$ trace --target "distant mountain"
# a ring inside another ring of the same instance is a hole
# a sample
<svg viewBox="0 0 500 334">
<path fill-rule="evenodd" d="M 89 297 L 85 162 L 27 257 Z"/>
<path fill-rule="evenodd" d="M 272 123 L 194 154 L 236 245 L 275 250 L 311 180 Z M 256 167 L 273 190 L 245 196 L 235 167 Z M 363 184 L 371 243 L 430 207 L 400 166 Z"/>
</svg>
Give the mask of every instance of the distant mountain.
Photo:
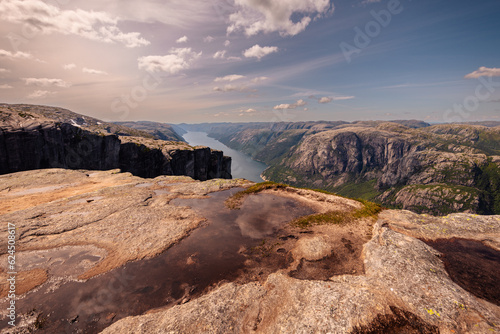
<svg viewBox="0 0 500 334">
<path fill-rule="evenodd" d="M 176 141 L 183 142 L 184 140 L 182 137 L 183 132 L 179 127 L 175 127 L 169 124 L 163 123 L 144 121 L 138 121 L 136 122 L 114 122 L 114 124 L 131 128 L 145 132 L 150 134 L 156 139 L 166 140 L 171 141 Z"/>
<path fill-rule="evenodd" d="M 262 174 L 269 180 L 304 187 L 328 190 L 344 195 L 372 200 L 387 206 L 440 215 L 452 212 L 470 212 L 486 214 L 500 213 L 500 127 L 460 124 L 443 124 L 431 126 L 426 123 L 417 121 L 363 121 L 350 123 L 342 122 L 270 123 L 252 124 L 241 124 L 196 125 L 231 148 L 239 150 L 271 166 Z"/>
</svg>

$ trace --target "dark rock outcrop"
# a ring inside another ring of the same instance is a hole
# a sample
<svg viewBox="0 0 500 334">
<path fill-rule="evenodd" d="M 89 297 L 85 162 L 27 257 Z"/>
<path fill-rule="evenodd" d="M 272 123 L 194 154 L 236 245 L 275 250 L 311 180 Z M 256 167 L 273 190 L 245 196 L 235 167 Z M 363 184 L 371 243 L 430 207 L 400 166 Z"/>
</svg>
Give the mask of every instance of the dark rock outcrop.
<svg viewBox="0 0 500 334">
<path fill-rule="evenodd" d="M 106 124 L 99 122 L 93 126 L 83 122 L 84 118 L 80 118 L 80 125 L 72 116 L 78 114 L 69 114 L 70 119 L 55 120 L 42 113 L 38 113 L 36 107 L 27 110 L 25 105 L 21 111 L 19 106 L 0 105 L 0 174 L 46 168 L 57 168 L 103 170 L 119 168 L 125 172 L 130 172 L 136 176 L 152 178 L 161 175 L 185 175 L 200 180 L 219 178 L 231 179 L 231 158 L 223 156 L 223 152 L 204 147 L 193 147 L 181 142 L 170 142 L 129 135 L 136 134 L 132 128 L 128 136 L 121 136 L 115 133 L 109 133 Z M 127 128 L 119 127 L 122 135 Z"/>
</svg>

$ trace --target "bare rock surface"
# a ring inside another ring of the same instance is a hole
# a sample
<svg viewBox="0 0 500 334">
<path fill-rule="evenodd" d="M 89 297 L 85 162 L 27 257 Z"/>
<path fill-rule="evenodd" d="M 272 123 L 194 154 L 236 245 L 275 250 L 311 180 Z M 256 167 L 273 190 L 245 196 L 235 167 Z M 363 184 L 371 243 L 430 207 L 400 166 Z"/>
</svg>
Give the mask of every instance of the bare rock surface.
<svg viewBox="0 0 500 334">
<path fill-rule="evenodd" d="M 72 171 L 57 169 L 24 172 L 0 176 L 0 200 L 3 204 L 0 212 L 3 221 L 15 224 L 18 238 L 17 243 L 18 257 L 23 258 L 23 252 L 57 249 L 60 254 L 68 246 L 80 246 L 79 253 L 86 251 L 89 256 L 95 256 L 99 258 L 96 265 L 79 272 L 79 278 L 89 278 L 120 266 L 127 262 L 153 256 L 163 251 L 185 236 L 202 222 L 203 218 L 197 216 L 189 208 L 181 208 L 168 204 L 171 200 L 178 197 L 181 185 L 186 187 L 185 196 L 202 196 L 211 191 L 226 189 L 246 182 L 241 180 L 213 180 L 204 186 L 188 177 L 165 176 L 147 180 L 117 171 Z M 7 225 L 3 224 L 0 234 L 7 241 Z M 176 185 L 177 193 L 170 192 L 170 184 Z M 49 261 L 42 267 L 55 269 Z M 30 252 L 31 259 L 42 256 Z M 5 244 L 1 252 L 6 254 Z M 66 258 L 72 258 L 70 253 Z"/>
<path fill-rule="evenodd" d="M 364 246 L 365 275 L 359 276 L 344 275 L 331 277 L 328 281 L 300 280 L 289 277 L 282 272 L 270 275 L 264 284 L 253 283 L 242 285 L 226 284 L 207 295 L 183 305 L 177 306 L 162 312 L 124 319 L 107 328 L 103 333 L 306 333 L 366 333 L 378 328 L 400 329 L 399 333 L 474 333 L 499 332 L 500 307 L 475 297 L 455 284 L 449 277 L 436 251 L 418 239 L 399 233 L 387 227 L 382 218 L 375 226 L 373 238 Z M 394 321 L 402 309 L 404 321 Z M 495 230 L 500 231 L 500 225 L 497 220 Z"/>
<path fill-rule="evenodd" d="M 179 302 L 141 315 L 114 320 L 115 314 L 109 314 L 106 321 L 111 325 L 102 333 L 441 333 L 500 333 L 500 303 L 494 299 L 489 301 L 474 291 L 475 287 L 456 283 L 457 278 L 449 273 L 449 255 L 430 246 L 431 242 L 459 238 L 477 241 L 486 245 L 493 256 L 500 251 L 500 217 L 463 214 L 435 217 L 402 210 L 384 210 L 376 217 L 357 218 L 347 223 L 314 225 L 303 229 L 288 223 L 258 247 L 237 251 L 246 260 L 240 277 L 231 282 L 223 280 L 203 293 L 192 298 L 179 295 Z M 60 286 L 69 281 L 88 282 L 121 268 L 153 258 L 197 231 L 205 219 L 203 212 L 189 206 L 172 204 L 173 199 L 204 199 L 212 193 L 253 184 L 243 180 L 211 180 L 202 182 L 186 177 L 163 176 L 152 179 L 144 179 L 114 170 L 98 171 L 50 169 L 17 173 L 0 176 L 1 221 L 16 224 L 18 265 L 21 299 L 40 289 L 60 291 Z M 242 206 L 262 200 L 272 201 L 273 196 L 288 198 L 319 213 L 338 211 L 352 212 L 364 208 L 358 201 L 303 189 L 285 188 L 264 191 Z M 38 318 L 35 314 L 21 314 L 19 326 L 15 332 L 7 329 L 1 333 L 22 333 L 32 329 Z M 202 254 L 189 253 L 190 257 L 179 259 L 188 267 L 198 267 Z M 0 258 L 0 278 L 4 283 L 6 272 L 6 247 L 2 246 Z M 273 261 L 281 263 L 279 269 L 258 269 Z M 0 230 L 0 238 L 6 240 L 8 231 L 5 223 Z M 486 277 L 492 289 L 497 286 L 493 277 Z M 190 287 L 179 286 L 180 290 L 190 291 Z M 470 261 L 490 261 L 477 257 Z M 3 284 L 0 293 L 5 294 L 6 288 Z M 67 321 L 78 321 L 77 315 Z M 225 197 L 220 197 L 222 209 Z M 142 286 L 138 291 L 149 291 Z"/>
</svg>

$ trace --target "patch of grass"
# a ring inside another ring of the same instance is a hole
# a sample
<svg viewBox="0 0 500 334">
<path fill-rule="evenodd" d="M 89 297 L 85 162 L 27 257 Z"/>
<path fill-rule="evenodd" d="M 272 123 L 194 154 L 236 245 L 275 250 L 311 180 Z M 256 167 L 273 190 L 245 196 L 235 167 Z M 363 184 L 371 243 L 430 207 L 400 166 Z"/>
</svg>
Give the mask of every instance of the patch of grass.
<svg viewBox="0 0 500 334">
<path fill-rule="evenodd" d="M 329 211 L 331 212 L 324 213 L 314 214 L 296 219 L 291 224 L 294 226 L 301 228 L 306 228 L 315 225 L 335 224 L 340 225 L 346 224 L 352 221 L 352 213 L 348 212 L 338 211 Z"/>
<path fill-rule="evenodd" d="M 372 202 L 360 199 L 357 201 L 359 201 L 364 205 L 363 208 L 357 210 L 353 213 L 353 217 L 357 219 L 362 218 L 372 217 L 376 217 L 383 209 L 380 205 Z"/>
<path fill-rule="evenodd" d="M 328 224 L 343 225 L 351 223 L 357 219 L 375 217 L 384 209 L 380 205 L 368 201 L 360 200 L 363 204 L 363 208 L 352 211 L 332 211 L 325 213 L 314 214 L 296 219 L 291 224 L 300 228 L 307 228 L 313 225 L 323 225 Z"/>
<path fill-rule="evenodd" d="M 225 202 L 226 206 L 231 209 L 239 209 L 241 204 L 243 200 L 247 195 L 259 193 L 259 192 L 270 189 L 287 189 L 288 185 L 268 181 L 266 182 L 258 183 L 244 190 L 239 192 L 228 198 Z"/>
</svg>

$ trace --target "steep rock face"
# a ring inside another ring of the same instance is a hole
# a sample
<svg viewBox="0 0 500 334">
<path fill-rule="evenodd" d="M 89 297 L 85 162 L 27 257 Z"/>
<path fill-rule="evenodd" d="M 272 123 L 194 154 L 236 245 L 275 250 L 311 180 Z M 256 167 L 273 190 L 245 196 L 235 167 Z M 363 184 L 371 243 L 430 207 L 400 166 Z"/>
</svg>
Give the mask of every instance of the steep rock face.
<svg viewBox="0 0 500 334">
<path fill-rule="evenodd" d="M 223 152 L 204 147 L 192 147 L 182 142 L 169 142 L 143 137 L 130 136 L 132 134 L 143 134 L 130 129 L 129 136 L 120 136 L 115 133 L 109 133 L 101 122 L 89 125 L 84 118 L 85 124 L 80 125 L 74 119 L 74 114 L 70 120 L 56 121 L 44 114 L 30 109 L 30 112 L 19 111 L 14 107 L 0 106 L 0 174 L 44 168 L 61 168 L 99 170 L 120 169 L 138 176 L 151 178 L 161 175 L 185 175 L 200 180 L 219 178 L 231 179 L 231 158 L 223 156 Z M 124 133 L 128 128 L 120 127 L 120 133 Z"/>
<path fill-rule="evenodd" d="M 306 137 L 291 155 L 286 164 L 293 170 L 301 171 L 302 174 L 313 177 L 318 174 L 324 180 L 329 183 L 328 186 L 337 186 L 347 181 L 345 177 L 361 178 L 365 177 L 378 178 L 377 184 L 379 188 L 389 187 L 405 181 L 420 165 L 418 156 L 422 148 L 403 138 L 396 138 L 388 132 L 368 129 L 359 130 L 347 128 L 346 129 L 329 131 Z"/>
<path fill-rule="evenodd" d="M 382 204 L 424 213 L 437 214 L 447 214 L 451 212 L 472 212 L 485 214 L 500 213 L 500 157 L 494 154 L 500 140 L 498 129 L 479 126 L 453 125 L 442 125 L 420 129 L 411 129 L 394 123 L 382 123 L 375 126 L 341 126 L 337 129 L 315 133 L 308 133 L 285 155 L 264 172 L 264 176 L 268 179 L 305 187 L 322 188 L 348 196 L 377 201 Z"/>
<path fill-rule="evenodd" d="M 68 124 L 38 126 L 34 128 L 23 128 L 11 130 L 5 129 L 0 129 L 0 173 L 3 174 L 34 169 L 51 168 L 90 169 L 103 170 L 117 168 L 121 144 L 119 139 L 116 135 L 103 136 L 89 132 Z"/>
</svg>

